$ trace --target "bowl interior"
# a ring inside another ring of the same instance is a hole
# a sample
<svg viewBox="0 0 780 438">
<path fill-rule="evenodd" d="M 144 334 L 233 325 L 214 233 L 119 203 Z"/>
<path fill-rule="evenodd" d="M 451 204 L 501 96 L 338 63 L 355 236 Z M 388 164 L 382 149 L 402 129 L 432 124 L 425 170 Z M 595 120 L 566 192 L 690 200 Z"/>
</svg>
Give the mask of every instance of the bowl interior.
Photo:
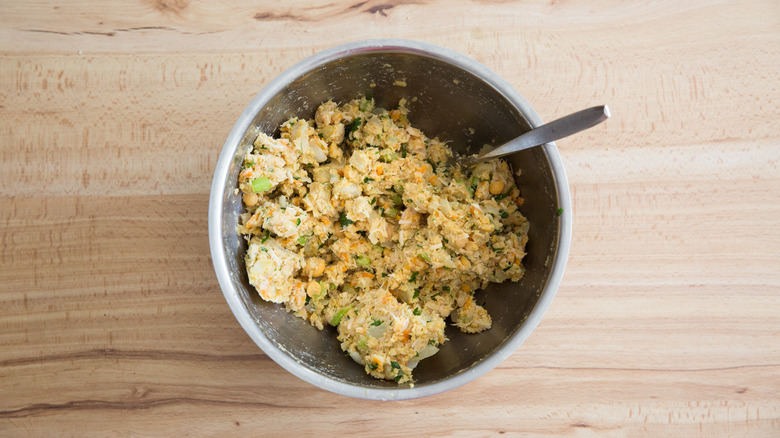
<svg viewBox="0 0 780 438">
<path fill-rule="evenodd" d="M 318 105 L 329 99 L 342 103 L 362 95 L 372 96 L 379 106 L 390 109 L 396 107 L 400 98 L 407 98 L 411 123 L 429 136 L 447 140 L 456 152 L 476 151 L 484 144 L 499 144 L 530 129 L 528 121 L 514 105 L 496 89 L 475 75 L 433 55 L 389 50 L 358 52 L 317 67 L 286 85 L 259 111 L 238 145 L 228 172 L 223 201 L 221 232 L 231 280 L 246 310 L 270 342 L 302 366 L 331 379 L 363 388 L 399 388 L 395 382 L 380 381 L 369 376 L 340 350 L 335 329 L 328 327 L 321 331 L 289 313 L 280 305 L 264 302 L 248 282 L 243 261 L 246 242 L 236 231 L 237 216 L 242 212 L 241 197 L 234 194 L 242 158 L 259 131 L 278 136 L 278 127 L 290 117 L 312 118 Z M 452 327 L 447 327 L 448 340 L 438 354 L 421 362 L 414 372 L 416 388 L 435 383 L 467 371 L 495 352 L 517 332 L 536 303 L 550 273 L 557 246 L 558 224 L 555 212 L 559 205 L 554 177 L 544 148 L 534 148 L 508 157 L 513 169 L 523 171 L 515 180 L 525 201 L 521 210 L 531 222 L 526 257 L 523 262 L 527 272 L 521 282 L 496 284 L 477 294 L 477 301 L 486 307 L 493 319 L 493 328 L 480 334 L 467 335 Z"/>
</svg>

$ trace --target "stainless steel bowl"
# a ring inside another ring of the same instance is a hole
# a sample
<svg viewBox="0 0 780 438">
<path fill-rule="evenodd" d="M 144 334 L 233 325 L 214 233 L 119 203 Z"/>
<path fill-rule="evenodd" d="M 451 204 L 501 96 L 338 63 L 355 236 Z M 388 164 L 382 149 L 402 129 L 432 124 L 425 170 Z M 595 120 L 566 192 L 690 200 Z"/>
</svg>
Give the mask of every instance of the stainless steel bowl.
<svg viewBox="0 0 780 438">
<path fill-rule="evenodd" d="M 566 264 L 571 237 L 571 209 L 569 189 L 561 159 L 554 143 L 513 155 L 509 159 L 512 167 L 523 171 L 515 180 L 526 202 L 521 209 L 531 222 L 525 265 L 527 272 L 520 282 L 495 285 L 477 294 L 493 318 L 493 328 L 480 334 L 465 334 L 450 326 L 445 333 L 449 339 L 435 356 L 421 362 L 414 372 L 415 384 L 402 386 L 372 378 L 341 351 L 333 328 L 320 331 L 285 310 L 282 306 L 262 301 L 248 282 L 243 261 L 246 243 L 236 230 L 237 219 L 242 210 L 241 197 L 235 193 L 242 158 L 259 131 L 277 135 L 280 124 L 292 116 L 311 118 L 319 104 L 329 99 L 344 102 L 363 94 L 374 96 L 379 107 L 394 108 L 401 97 L 409 99 L 410 122 L 430 136 L 450 140 L 455 151 L 477 151 L 484 143 L 499 144 L 543 122 L 520 94 L 488 68 L 461 54 L 432 44 L 406 40 L 385 39 L 354 42 L 320 52 L 296 64 L 267 85 L 244 110 L 229 135 L 219 157 L 212 184 L 209 209 L 209 235 L 213 265 L 226 300 L 242 327 L 267 355 L 297 377 L 331 392 L 367 399 L 408 399 L 436 394 L 460 386 L 491 370 L 518 348 L 536 326 L 556 293 Z"/>
</svg>

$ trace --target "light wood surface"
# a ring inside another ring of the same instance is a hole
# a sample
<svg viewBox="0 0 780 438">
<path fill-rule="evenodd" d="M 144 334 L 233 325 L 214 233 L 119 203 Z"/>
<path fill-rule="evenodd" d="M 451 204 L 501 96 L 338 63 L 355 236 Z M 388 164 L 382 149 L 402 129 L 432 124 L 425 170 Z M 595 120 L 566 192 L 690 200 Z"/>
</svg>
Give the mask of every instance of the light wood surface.
<svg viewBox="0 0 780 438">
<path fill-rule="evenodd" d="M 780 437 L 780 1 L 528 1 L 318 2 L 83 1 L 1 1 L 0 26 L 0 436 L 454 436 L 683 437 L 710 436 Z M 527 98 L 545 121 L 595 104 L 610 104 L 614 117 L 603 125 L 558 143 L 570 178 L 575 213 L 572 250 L 564 281 L 548 313 L 526 343 L 494 371 L 458 389 L 426 399 L 386 403 L 355 400 L 322 391 L 294 377 L 266 357 L 241 329 L 225 303 L 211 266 L 207 232 L 207 205 L 213 168 L 228 131 L 251 98 L 280 72 L 312 53 L 340 43 L 371 37 L 402 37 L 437 43 L 471 56 L 503 76 Z"/>
</svg>

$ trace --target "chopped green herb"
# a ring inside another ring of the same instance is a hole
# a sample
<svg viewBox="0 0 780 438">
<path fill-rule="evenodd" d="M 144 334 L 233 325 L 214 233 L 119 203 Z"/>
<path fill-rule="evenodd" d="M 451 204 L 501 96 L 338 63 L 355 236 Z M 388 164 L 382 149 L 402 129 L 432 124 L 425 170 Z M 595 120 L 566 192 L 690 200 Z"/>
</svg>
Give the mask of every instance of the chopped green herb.
<svg viewBox="0 0 780 438">
<path fill-rule="evenodd" d="M 556 216 L 561 216 L 562 212 L 563 214 L 563 210 L 562 208 L 558 208 L 556 214 Z"/>
<path fill-rule="evenodd" d="M 402 372 L 399 370 L 398 374 L 394 377 L 394 380 L 397 382 L 399 382 L 403 376 Z"/>
<path fill-rule="evenodd" d="M 371 262 L 370 258 L 367 257 L 363 255 L 359 255 L 355 257 L 355 259 L 357 264 L 364 267 L 369 266 L 370 262 Z"/>
<path fill-rule="evenodd" d="M 402 143 L 401 148 L 401 156 L 404 158 L 408 157 L 407 156 L 407 143 Z"/>
<path fill-rule="evenodd" d="M 268 178 L 264 176 L 252 179 L 250 183 L 252 188 L 255 193 L 259 193 L 267 191 L 272 188 L 272 184 Z"/>
<path fill-rule="evenodd" d="M 363 181 L 364 183 L 368 183 L 369 182 L 374 181 L 374 179 L 367 177 L 365 177 Z"/>
<path fill-rule="evenodd" d="M 451 290 L 449 286 L 443 286 L 442 289 L 443 290 L 446 292 L 450 292 L 450 290 Z"/>
<path fill-rule="evenodd" d="M 298 218 L 296 220 L 296 226 L 300 226 L 301 222 L 301 220 L 302 219 Z"/>
<path fill-rule="evenodd" d="M 446 244 L 450 243 L 449 242 L 446 238 L 442 237 L 442 242 Z"/>
<path fill-rule="evenodd" d="M 266 247 L 262 246 L 261 245 L 261 250 L 264 252 L 268 253 L 268 249 Z"/>
<path fill-rule="evenodd" d="M 508 218 L 509 214 L 506 211 L 502 210 L 500 212 L 500 216 L 503 218 Z"/>
<path fill-rule="evenodd" d="M 470 183 L 471 187 L 476 188 L 478 185 L 480 181 L 480 179 L 475 176 L 472 176 Z"/>
<path fill-rule="evenodd" d="M 504 273 L 505 272 L 509 270 L 512 266 L 511 264 L 507 266 L 508 267 L 503 268 Z"/>
<path fill-rule="evenodd" d="M 361 128 L 362 123 L 362 119 L 358 116 L 347 128 L 347 133 L 349 137 L 350 138 L 354 137 L 352 135 L 354 131 L 356 131 Z"/>
<path fill-rule="evenodd" d="M 376 202 L 376 197 L 375 197 L 373 198 L 369 201 L 369 204 L 372 205 Z"/>
<path fill-rule="evenodd" d="M 339 218 L 340 223 L 342 227 L 345 227 L 354 223 L 355 222 L 347 218 L 346 214 L 343 212 L 341 212 Z"/>
<path fill-rule="evenodd" d="M 300 180 L 300 177 L 296 176 L 293 176 L 293 179 L 297 181 L 298 180 Z"/>
<path fill-rule="evenodd" d="M 441 294 L 441 292 L 438 292 L 432 295 L 431 294 L 431 298 L 434 298 Z"/>
<path fill-rule="evenodd" d="M 324 139 L 324 137 L 323 133 L 318 133 L 318 135 L 320 139 Z"/>
<path fill-rule="evenodd" d="M 378 367 L 379 366 L 375 363 L 372 362 L 368 364 L 368 365 L 371 370 L 376 370 Z"/>
<path fill-rule="evenodd" d="M 297 240 L 298 244 L 302 246 L 306 244 L 308 240 L 308 237 L 304 236 L 300 236 Z"/>
<path fill-rule="evenodd" d="M 398 369 L 400 370 L 401 368 L 398 362 L 394 361 L 391 361 L 391 365 L 392 369 Z"/>
<path fill-rule="evenodd" d="M 386 215 L 386 216 L 394 218 L 398 216 L 398 212 L 399 213 L 397 209 L 392 207 L 386 210 Z M 383 210 L 383 214 L 385 211 L 385 210 Z"/>
<path fill-rule="evenodd" d="M 420 258 L 427 262 L 431 262 L 431 260 L 430 256 L 424 253 L 420 253 L 422 254 L 419 254 Z"/>
<path fill-rule="evenodd" d="M 261 244 L 264 244 L 270 237 L 270 231 L 268 230 L 266 230 L 264 238 L 261 240 Z"/>
<path fill-rule="evenodd" d="M 418 289 L 414 291 L 413 295 L 413 299 L 415 299 L 419 297 L 419 289 Z"/>
<path fill-rule="evenodd" d="M 398 206 L 403 205 L 403 200 L 401 196 L 401 195 L 395 193 L 391 195 L 391 200 L 394 204 Z"/>
<path fill-rule="evenodd" d="M 418 273 L 417 271 L 413 271 L 411 274 L 409 281 L 410 283 L 412 282 L 416 282 Z"/>
<path fill-rule="evenodd" d="M 369 325 L 374 326 L 378 326 L 382 324 L 383 322 L 382 320 L 378 319 L 373 319 L 372 323 Z"/>
<path fill-rule="evenodd" d="M 341 308 L 334 316 L 329 323 L 333 326 L 338 326 L 342 319 L 350 309 L 352 307 L 348 306 L 347 307 Z"/>
<path fill-rule="evenodd" d="M 413 311 L 413 315 L 418 316 L 422 314 L 422 310 L 418 308 L 415 308 Z"/>
</svg>

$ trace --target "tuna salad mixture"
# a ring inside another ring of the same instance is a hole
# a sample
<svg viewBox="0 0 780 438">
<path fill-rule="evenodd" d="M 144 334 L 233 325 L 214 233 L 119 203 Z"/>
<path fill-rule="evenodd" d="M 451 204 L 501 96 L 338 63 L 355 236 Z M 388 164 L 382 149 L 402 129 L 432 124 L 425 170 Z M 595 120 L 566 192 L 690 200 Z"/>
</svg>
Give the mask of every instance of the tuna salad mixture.
<svg viewBox="0 0 780 438">
<path fill-rule="evenodd" d="M 409 124 L 405 99 L 393 110 L 376 109 L 373 99 L 360 98 L 340 105 L 329 100 L 317 108 L 314 120 L 290 119 L 281 126 L 279 139 L 260 133 L 244 158 L 238 184 L 247 211 L 240 217 L 239 230 L 249 242 L 245 260 L 249 280 L 264 300 L 281 304 L 319 329 L 327 325 L 335 326 L 342 349 L 375 378 L 412 382 L 412 371 L 420 361 L 435 354 L 445 339 L 446 320 L 465 333 L 477 333 L 492 327 L 489 313 L 474 301 L 474 292 L 493 282 L 518 281 L 524 273 L 522 262 L 530 224 L 517 208 L 523 203 L 507 162 L 500 160 L 487 161 L 466 169 L 451 164 L 452 151 L 439 138 L 430 138 Z"/>
</svg>

